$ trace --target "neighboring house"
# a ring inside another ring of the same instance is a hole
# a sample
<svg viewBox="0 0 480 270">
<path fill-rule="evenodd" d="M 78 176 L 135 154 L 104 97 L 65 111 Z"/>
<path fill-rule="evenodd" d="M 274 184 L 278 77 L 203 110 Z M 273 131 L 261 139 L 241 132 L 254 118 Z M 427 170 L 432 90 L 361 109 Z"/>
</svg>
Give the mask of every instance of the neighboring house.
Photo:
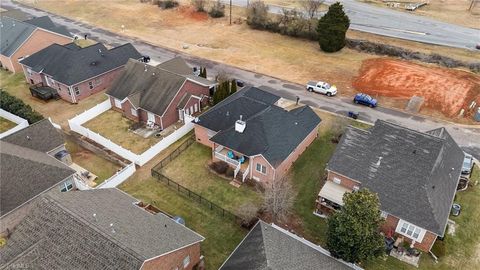
<svg viewBox="0 0 480 270">
<path fill-rule="evenodd" d="M 162 130 L 180 120 L 183 120 L 184 114 L 191 115 L 200 112 L 203 104 L 207 101 L 217 82 L 215 82 L 193 75 L 193 71 L 182 58 L 177 57 L 153 67 L 137 60 L 130 59 L 122 73 L 120 74 L 107 92 L 111 102 L 112 108 L 123 113 L 124 116 L 135 121 L 155 123 Z"/>
<path fill-rule="evenodd" d="M 99 43 L 86 47 L 82 48 L 72 43 L 65 45 L 53 44 L 40 51 L 29 56 L 20 61 L 24 71 L 27 82 L 33 85 L 40 85 L 45 88 L 46 87 L 54 94 L 71 103 L 75 103 L 91 95 L 109 87 L 116 76 L 120 73 L 127 62 L 129 58 L 138 59 L 142 57 L 140 53 L 129 43 L 108 50 L 105 46 Z M 36 91 L 33 86 L 31 91 Z"/>
<path fill-rule="evenodd" d="M 250 87 L 237 92 L 224 100 L 200 116 L 195 121 L 195 133 L 197 141 L 212 148 L 212 156 L 214 161 L 221 160 L 226 162 L 235 169 L 234 177 L 238 176 L 243 182 L 247 177 L 263 183 L 282 178 L 296 160 L 314 140 L 317 136 L 317 131 L 321 120 L 309 106 L 298 107 L 289 111 L 275 105 L 280 97 L 254 87 Z"/>
<path fill-rule="evenodd" d="M 125 270 L 138 269 L 157 269 L 162 270 L 183 269 L 192 270 L 201 260 L 200 244 L 205 238 L 182 225 L 177 223 L 163 213 L 156 213 L 145 208 L 134 198 L 115 188 L 58 193 L 51 193 L 41 196 L 37 205 L 17 227 L 8 240 L 6 245 L 0 249 L 0 264 L 6 269 L 17 269 L 19 264 L 30 269 L 119 269 Z"/>
<path fill-rule="evenodd" d="M 19 61 L 23 58 L 33 54 L 55 43 L 62 44 L 66 44 L 72 41 L 71 35 L 65 27 L 55 25 L 48 16 L 34 18 L 29 20 L 21 21 L 5 16 L 1 16 L 0 21 L 0 66 L 14 73 L 22 71 Z"/>
<path fill-rule="evenodd" d="M 326 168 L 328 174 L 326 183 L 321 189 L 317 202 L 317 212 L 323 214 L 340 209 L 343 204 L 342 198 L 344 193 L 366 188 L 378 194 L 382 215 L 386 221 L 382 229 L 387 236 L 403 236 L 406 241 L 413 243 L 415 247 L 426 252 L 430 251 L 437 237 L 444 237 L 448 219 L 460 177 L 464 153 L 444 128 L 437 129 L 423 133 L 387 122 L 378 120 L 372 128 L 364 130 L 348 126 Z"/>
<path fill-rule="evenodd" d="M 0 162 L 1 166 L 0 177 L 0 234 L 7 234 L 12 231 L 15 227 L 35 205 L 36 198 L 40 195 L 51 190 L 65 192 L 75 188 L 75 176 L 76 172 L 65 164 L 54 157 L 56 154 L 64 152 L 64 142 L 60 134 L 55 129 L 48 120 L 42 120 L 0 140 Z"/>
<path fill-rule="evenodd" d="M 316 245 L 275 225 L 270 225 L 262 221 L 259 221 L 230 255 L 220 268 L 220 270 L 242 270 L 246 269 L 251 270 L 337 270 L 360 269 L 351 264 L 333 258 L 328 251 Z"/>
</svg>

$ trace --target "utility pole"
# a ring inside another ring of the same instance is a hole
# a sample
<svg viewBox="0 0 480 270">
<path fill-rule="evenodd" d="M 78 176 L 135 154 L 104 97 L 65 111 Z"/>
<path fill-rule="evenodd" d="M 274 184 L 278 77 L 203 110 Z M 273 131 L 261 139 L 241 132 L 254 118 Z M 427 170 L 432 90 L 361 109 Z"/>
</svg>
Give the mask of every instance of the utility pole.
<svg viewBox="0 0 480 270">
<path fill-rule="evenodd" d="M 230 26 L 232 23 L 232 0 L 230 0 Z"/>
</svg>

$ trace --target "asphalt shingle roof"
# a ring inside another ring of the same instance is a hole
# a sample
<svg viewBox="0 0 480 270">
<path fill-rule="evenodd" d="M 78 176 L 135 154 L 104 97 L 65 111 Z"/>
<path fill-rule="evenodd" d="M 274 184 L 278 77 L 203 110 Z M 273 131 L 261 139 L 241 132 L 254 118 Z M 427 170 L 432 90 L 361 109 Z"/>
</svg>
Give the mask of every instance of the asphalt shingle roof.
<svg viewBox="0 0 480 270">
<path fill-rule="evenodd" d="M 32 266 L 32 269 L 139 269 L 145 260 L 174 251 L 189 245 L 203 241 L 203 237 L 181 225 L 175 222 L 164 214 L 152 214 L 135 205 L 137 200 L 117 189 L 100 189 L 96 190 L 51 193 L 41 197 L 41 202 L 20 224 L 13 233 L 6 246 L 0 249 L 0 264 L 5 265 L 7 269 L 14 268 L 16 262 L 20 261 Z M 34 252 L 34 256 L 29 255 Z"/>
<path fill-rule="evenodd" d="M 351 267 L 329 256 L 327 252 L 318 247 L 314 247 L 301 241 L 286 233 L 261 221 L 259 221 L 219 269 L 224 270 L 242 270 L 246 269 L 253 270 L 314 270 L 341 270 L 352 269 Z"/>
<path fill-rule="evenodd" d="M 44 119 L 37 122 L 23 129 L 1 139 L 4 141 L 17 145 L 46 153 L 64 144 L 64 140 L 62 136 L 51 123 L 48 119 Z"/>
<path fill-rule="evenodd" d="M 260 154 L 264 156 L 272 166 L 276 167 L 292 153 L 295 149 L 305 138 L 309 134 L 317 127 L 321 120 L 313 111 L 310 107 L 306 106 L 301 107 L 288 111 L 272 104 L 279 99 L 273 95 L 256 88 L 250 88 L 245 90 L 242 90 L 229 97 L 230 99 L 219 104 L 200 116 L 196 124 L 219 132 L 210 139 L 212 141 L 248 156 L 258 155 Z M 240 119 L 240 114 L 246 123 L 246 127 L 242 134 L 235 130 L 235 122 Z"/>
<path fill-rule="evenodd" d="M 52 32 L 66 36 L 72 36 L 65 27 L 55 25 L 48 16 L 39 17 L 24 21 L 23 22 L 6 16 L 0 16 L 0 23 L 3 27 L 0 27 L 0 34 L 1 38 L 0 43 L 0 53 L 8 57 L 12 55 L 27 39 L 37 28 L 42 28 Z"/>
<path fill-rule="evenodd" d="M 130 58 L 139 59 L 142 55 L 129 43 L 125 44 L 109 50 L 102 44 L 99 43 L 83 48 L 69 44 L 63 46 L 58 44 L 53 44 L 42 50 L 20 61 L 20 63 L 26 65 L 36 72 L 42 72 L 53 77 L 54 80 L 68 85 L 72 85 L 89 79 L 111 70 L 124 66 Z"/>
<path fill-rule="evenodd" d="M 37 151 L 9 143 L 2 140 L 0 143 L 0 162 L 1 166 L 0 177 L 0 217 L 61 182 L 75 173 L 75 171 L 53 157 L 43 152 Z"/>
<path fill-rule="evenodd" d="M 156 67 L 181 75 L 191 75 L 193 71 L 187 64 L 184 59 L 178 56 L 159 64 Z"/>
<path fill-rule="evenodd" d="M 430 231 L 438 235 L 443 236 L 461 171 L 464 154 L 445 129 L 439 129 L 424 133 L 405 128 L 388 122 L 378 120 L 372 128 L 365 130 L 349 127 L 344 134 L 328 164 L 327 169 L 361 182 L 361 187 L 366 188 L 378 194 L 381 205 L 381 209 L 393 215 Z"/>
</svg>

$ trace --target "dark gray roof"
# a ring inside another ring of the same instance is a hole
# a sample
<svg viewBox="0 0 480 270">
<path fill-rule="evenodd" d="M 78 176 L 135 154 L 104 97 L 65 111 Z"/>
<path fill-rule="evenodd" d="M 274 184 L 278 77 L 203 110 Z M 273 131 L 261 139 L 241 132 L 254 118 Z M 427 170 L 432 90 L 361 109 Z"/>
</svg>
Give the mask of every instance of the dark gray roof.
<svg viewBox="0 0 480 270">
<path fill-rule="evenodd" d="M 275 106 L 270 106 L 259 113 L 245 120 L 246 124 L 246 129 L 242 133 L 236 132 L 234 123 L 230 128 L 221 131 L 211 138 L 212 141 L 248 156 L 263 155 L 272 166 L 276 167 L 281 164 L 312 131 L 316 129 L 321 120 L 310 107 L 305 106 L 289 111 L 280 108 Z"/>
<path fill-rule="evenodd" d="M 75 171 L 53 157 L 43 152 L 37 151 L 9 143 L 2 140 L 0 143 L 0 162 L 1 166 L 0 179 L 0 217 L 24 203 L 51 188 L 75 173 Z"/>
<path fill-rule="evenodd" d="M 145 260 L 176 250 L 203 240 L 204 238 L 160 213 L 154 215 L 135 205 L 137 200 L 117 189 L 100 189 L 96 190 L 51 193 L 41 197 L 41 202 L 20 224 L 13 233 L 6 246 L 0 249 L 0 264 L 13 269 L 16 262 L 21 262 L 32 265 L 32 269 L 139 269 Z"/>
<path fill-rule="evenodd" d="M 54 127 L 48 119 L 44 119 L 33 124 L 23 129 L 1 139 L 4 141 L 17 145 L 46 153 L 64 144 L 64 140 L 62 136 L 58 130 Z"/>
<path fill-rule="evenodd" d="M 32 19 L 26 20 L 24 22 L 52 32 L 60 34 L 66 36 L 71 37 L 71 33 L 67 30 L 67 28 L 61 25 L 58 25 L 54 24 L 52 20 L 47 16 L 43 16 L 41 17 L 37 17 Z"/>
<path fill-rule="evenodd" d="M 266 109 L 280 99 L 280 97 L 262 90 L 255 87 L 250 87 L 243 89 L 228 97 L 208 111 L 199 116 L 197 124 L 216 132 L 227 129 L 232 126 L 235 122 L 242 115 L 243 119 L 247 119 Z"/>
<path fill-rule="evenodd" d="M 124 66 L 130 58 L 139 59 L 142 55 L 129 43 L 125 44 L 109 50 L 102 44 L 99 43 L 83 48 L 77 46 L 53 44 L 42 50 L 20 61 L 20 63 L 26 65 L 36 72 L 42 72 L 53 77 L 53 79 L 67 85 L 72 85 L 89 79 L 111 70 Z"/>
<path fill-rule="evenodd" d="M 66 36 L 72 36 L 65 27 L 55 25 L 48 16 L 40 17 L 24 21 L 23 22 L 6 16 L 1 16 L 0 23 L 2 26 L 0 29 L 1 42 L 0 43 L 0 53 L 8 57 L 12 55 L 27 39 L 33 32 L 36 28 L 42 28 L 52 32 Z"/>
<path fill-rule="evenodd" d="M 378 194 L 382 210 L 441 236 L 443 235 L 460 174 L 464 155 L 462 151 L 445 129 L 437 129 L 430 132 L 424 133 L 405 128 L 385 121 L 378 120 L 373 127 L 366 131 L 351 127 L 347 129 L 328 164 L 327 169 L 361 182 L 361 187 L 366 188 Z"/>
<path fill-rule="evenodd" d="M 259 221 L 219 269 L 224 270 L 242 270 L 246 269 L 253 270 L 297 270 L 307 270 L 311 269 L 320 270 L 341 270 L 352 269 L 351 267 L 331 257 L 326 251 L 319 247 L 301 240 L 261 221 Z"/>
<path fill-rule="evenodd" d="M 159 64 L 156 67 L 175 73 L 181 75 L 192 75 L 193 71 L 187 64 L 184 59 L 178 56 Z"/>
<path fill-rule="evenodd" d="M 166 67 L 161 64 L 155 67 L 151 66 L 139 61 L 133 60 L 129 60 L 123 72 L 117 77 L 108 91 L 107 94 L 121 100 L 127 97 L 135 106 L 162 116 L 187 79 L 187 76 L 181 75 L 163 68 L 170 68 L 170 64 L 184 60 L 180 58 L 174 58 L 175 62 L 171 62 Z"/>
<path fill-rule="evenodd" d="M 20 46 L 33 32 L 37 27 L 5 16 L 0 16 L 0 23 L 2 27 L 0 27 L 0 54 L 10 57 Z"/>
<path fill-rule="evenodd" d="M 15 19 L 20 21 L 24 21 L 33 18 L 33 16 L 18 9 L 10 9 L 6 10 L 0 11 L 0 16 L 4 16 Z M 2 8 L 4 8 L 3 6 Z"/>
</svg>

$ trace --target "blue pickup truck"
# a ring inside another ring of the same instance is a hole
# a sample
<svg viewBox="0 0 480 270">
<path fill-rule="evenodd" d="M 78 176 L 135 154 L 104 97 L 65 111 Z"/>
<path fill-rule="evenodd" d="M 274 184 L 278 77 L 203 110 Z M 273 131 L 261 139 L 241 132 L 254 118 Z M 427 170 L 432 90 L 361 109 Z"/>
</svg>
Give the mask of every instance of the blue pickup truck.
<svg viewBox="0 0 480 270">
<path fill-rule="evenodd" d="M 373 98 L 366 94 L 360 93 L 359 93 L 355 95 L 353 102 L 356 104 L 360 104 L 368 106 L 372 108 L 377 106 L 377 100 Z"/>
</svg>

